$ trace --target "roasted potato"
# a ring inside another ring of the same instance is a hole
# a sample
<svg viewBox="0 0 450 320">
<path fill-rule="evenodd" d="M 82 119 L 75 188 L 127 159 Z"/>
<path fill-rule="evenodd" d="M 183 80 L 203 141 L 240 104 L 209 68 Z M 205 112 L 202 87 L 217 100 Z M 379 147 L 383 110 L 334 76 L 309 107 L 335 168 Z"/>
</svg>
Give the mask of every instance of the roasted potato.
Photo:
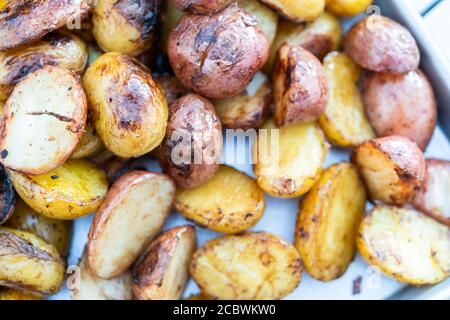
<svg viewBox="0 0 450 320">
<path fill-rule="evenodd" d="M 261 218 L 264 212 L 266 205 L 263 192 L 252 178 L 228 166 L 222 165 L 212 179 L 202 186 L 194 189 L 178 189 L 175 199 L 174 206 L 183 216 L 206 228 L 219 232 L 226 233 L 238 233 L 253 227 Z"/>
<path fill-rule="evenodd" d="M 357 246 L 360 253 L 367 262 L 381 269 L 383 272 L 401 282 L 416 285 L 435 284 L 450 276 L 450 235 L 449 228 L 439 223 L 417 211 L 409 209 L 381 205 L 375 207 L 364 219 L 360 227 L 357 242 Z"/>
<path fill-rule="evenodd" d="M 260 300 L 280 299 L 295 289 L 301 281 L 302 263 L 299 255 L 294 247 L 277 236 L 262 232 L 260 233 L 246 233 L 238 235 L 231 235 L 211 240 L 195 252 L 190 267 L 191 274 L 195 281 L 203 292 L 214 299 L 227 300 L 247 300 L 251 299 Z"/>
<path fill-rule="evenodd" d="M 0 129 L 0 161 L 5 167 L 28 174 L 45 174 L 62 164 L 73 152 L 82 136 L 86 121 L 87 113 L 87 105 L 85 93 L 76 75 L 69 71 L 58 66 L 46 66 L 29 74 L 17 84 L 7 102 L 2 117 L 2 125 Z"/>
<path fill-rule="evenodd" d="M 332 52 L 324 60 L 323 64 L 328 82 L 329 94 L 328 102 L 325 111 L 319 119 L 319 123 L 327 138 L 331 142 L 335 145 L 341 147 L 354 147 L 365 141 L 376 137 L 375 133 L 365 113 L 362 96 L 357 84 L 363 70 L 348 56 L 344 53 Z"/>
<path fill-rule="evenodd" d="M 408 30 L 398 23 L 389 18 L 378 15 L 371 15 L 356 24 L 348 33 L 345 40 L 345 50 L 357 63 L 366 69 L 377 72 L 403 73 L 415 70 L 418 68 L 420 60 L 420 53 L 416 41 Z"/>
<path fill-rule="evenodd" d="M 54 247 L 35 235 L 23 231 L 0 227 L 0 286 L 4 286 L 16 289 L 25 290 L 29 292 L 44 295 L 55 294 L 61 287 L 64 275 L 64 264 L 57 251 Z"/>
<path fill-rule="evenodd" d="M 155 80 L 160 86 L 163 89 L 168 105 L 170 105 L 176 100 L 189 93 L 189 90 L 180 83 L 175 76 L 168 75 L 156 76 Z"/>
<path fill-rule="evenodd" d="M 172 0 L 174 4 L 179 10 L 184 11 L 189 11 L 190 13 L 204 15 L 210 15 L 218 12 L 222 10 L 232 3 L 235 0 Z"/>
<path fill-rule="evenodd" d="M 220 99 L 235 96 L 244 89 L 256 73 L 264 64 L 268 58 L 269 44 L 264 34 L 261 30 L 255 17 L 239 8 L 237 4 L 232 4 L 221 12 L 211 16 L 204 16 L 189 14 L 185 15 L 171 32 L 168 42 L 168 54 L 171 65 L 177 77 L 183 85 L 208 98 Z"/>
<path fill-rule="evenodd" d="M 168 215 L 175 193 L 175 185 L 168 177 L 162 174 L 143 171 L 130 171 L 118 179 L 111 188 L 96 214 L 88 235 L 87 254 L 90 269 L 94 275 L 101 278 L 110 279 L 118 276 L 128 269 L 142 251 L 159 233 Z"/>
<path fill-rule="evenodd" d="M 0 164 L 0 226 L 7 221 L 15 209 L 16 200 L 15 194 L 12 183 L 3 166 Z"/>
<path fill-rule="evenodd" d="M 362 13 L 367 10 L 370 5 L 372 4 L 373 0 L 326 0 L 326 9 L 331 12 L 339 16 L 347 17 L 356 15 Z"/>
<path fill-rule="evenodd" d="M 90 104 L 90 110 L 92 114 L 91 121 L 100 139 L 106 147 L 120 157 L 128 158 L 141 156 L 149 152 L 158 146 L 163 139 L 168 117 L 168 109 L 165 97 L 160 87 L 153 79 L 148 69 L 135 60 L 126 55 L 115 53 L 106 53 L 95 61 L 88 69 L 83 78 L 83 82 Z"/>
<path fill-rule="evenodd" d="M 326 74 L 319 60 L 311 53 L 299 45 L 295 46 L 285 43 L 278 51 L 272 75 L 274 103 L 274 119 L 277 126 L 280 127 L 299 122 L 309 122 L 317 120 L 325 110 L 328 99 L 328 88 Z"/>
<path fill-rule="evenodd" d="M 5 300 L 12 300 L 16 301 L 21 300 L 40 300 L 41 296 L 27 292 L 21 290 L 6 288 L 0 288 L 0 301 Z"/>
<path fill-rule="evenodd" d="M 356 164 L 365 183 L 368 189 L 370 199 L 375 202 L 382 201 L 385 203 L 401 206 L 409 201 L 414 190 L 419 187 L 424 179 L 425 173 L 425 162 L 423 154 L 416 144 L 406 138 L 398 136 L 388 136 L 390 137 L 379 138 L 367 141 L 358 146 L 353 152 L 352 157 L 352 161 Z"/>
<path fill-rule="evenodd" d="M 277 129 L 273 121 L 269 120 L 262 128 L 259 133 L 258 137 L 253 146 L 254 158 L 254 171 L 258 185 L 267 193 L 275 197 L 284 198 L 295 198 L 304 194 L 310 190 L 322 172 L 323 164 L 328 153 L 329 146 L 325 139 L 324 135 L 317 124 L 313 123 L 309 123 L 295 124 L 290 126 Z"/>
<path fill-rule="evenodd" d="M 285 18 L 295 22 L 313 21 L 323 12 L 325 8 L 325 4 L 326 0 L 313 0 L 315 1 L 307 0 L 260 0 L 266 4 L 277 12 Z"/>
<path fill-rule="evenodd" d="M 169 230 L 165 232 L 152 242 L 150 246 L 139 260 L 137 261 L 132 270 L 133 278 L 133 290 L 135 298 L 142 300 L 176 300 L 180 299 L 189 278 L 189 264 L 196 247 L 196 232 L 194 227 L 190 226 L 181 226 Z"/>
<path fill-rule="evenodd" d="M 252 128 L 257 129 L 266 121 L 271 109 L 272 101 L 272 89 L 271 84 L 267 76 L 263 72 L 258 72 L 243 92 L 234 97 L 220 100 L 214 100 L 213 103 L 223 125 L 228 128 L 233 129 L 240 129 L 247 130 Z"/>
<path fill-rule="evenodd" d="M 354 257 L 356 249 L 355 242 L 359 225 L 364 214 L 366 199 L 365 187 L 358 175 L 356 167 L 348 163 L 340 163 L 330 167 L 324 171 L 312 190 L 302 200 L 297 222 L 295 238 L 295 245 L 302 258 L 305 269 L 311 276 L 322 281 L 331 281 L 343 275 Z"/>
<path fill-rule="evenodd" d="M 193 188 L 201 186 L 211 179 L 214 174 L 218 169 L 222 154 L 223 141 L 221 124 L 212 104 L 204 98 L 195 94 L 188 94 L 171 104 L 169 110 L 169 119 L 164 141 L 158 150 L 158 157 L 162 168 L 165 173 L 172 178 L 178 187 L 185 188 Z"/>
<path fill-rule="evenodd" d="M 94 155 L 99 152 L 103 149 L 103 145 L 100 140 L 93 127 L 93 126 L 87 123 L 83 134 L 74 152 L 71 156 L 72 159 L 77 159 L 89 157 Z"/>
<path fill-rule="evenodd" d="M 68 160 L 62 165 L 46 174 L 38 175 L 29 175 L 23 174 L 13 171 L 9 171 L 10 176 L 16 191 L 23 200 L 32 208 L 39 213 L 49 218 L 67 220 L 79 218 L 96 210 L 99 206 L 106 194 L 108 185 L 105 174 L 92 163 L 86 160 L 78 159 L 80 160 Z"/>
<path fill-rule="evenodd" d="M 432 86 L 424 73 L 420 69 L 403 74 L 381 73 L 374 73 L 366 76 L 363 81 L 363 98 L 366 112 L 372 125 L 378 136 L 384 136 L 397 135 L 407 137 L 417 144 L 423 150 L 425 150 L 433 135 L 437 121 L 437 108 L 436 101 Z"/>
</svg>

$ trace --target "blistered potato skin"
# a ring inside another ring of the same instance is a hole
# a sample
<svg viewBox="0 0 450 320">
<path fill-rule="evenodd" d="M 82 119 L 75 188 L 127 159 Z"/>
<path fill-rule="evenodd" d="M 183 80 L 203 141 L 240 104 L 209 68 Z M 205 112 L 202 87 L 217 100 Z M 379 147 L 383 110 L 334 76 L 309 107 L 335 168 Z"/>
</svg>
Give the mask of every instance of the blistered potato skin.
<svg viewBox="0 0 450 320">
<path fill-rule="evenodd" d="M 104 146 L 119 156 L 125 158 L 138 157 L 151 151 L 160 144 L 164 136 L 168 115 L 168 109 L 166 100 L 160 87 L 153 79 L 148 69 L 130 57 L 119 53 L 106 53 L 95 61 L 88 69 L 83 78 L 83 84 L 90 103 L 91 121 Z"/>
<path fill-rule="evenodd" d="M 312 1 L 308 0 L 260 0 L 269 6 L 282 16 L 285 18 L 297 23 L 302 22 L 315 20 L 325 9 L 325 0 L 316 0 Z"/>
<path fill-rule="evenodd" d="M 326 0 L 326 9 L 335 14 L 339 16 L 347 17 L 356 15 L 363 12 L 367 10 L 370 5 L 372 4 L 373 0 Z"/>
<path fill-rule="evenodd" d="M 237 4 L 233 4 L 221 12 L 211 16 L 201 16 L 189 14 L 185 15 L 171 32 L 168 42 L 168 54 L 171 65 L 177 77 L 183 85 L 208 98 L 220 99 L 234 96 L 243 90 L 268 58 L 269 43 L 259 26 L 255 17 L 240 9 Z"/>
<path fill-rule="evenodd" d="M 182 11 L 188 11 L 195 14 L 207 15 L 216 13 L 222 10 L 233 2 L 233 0 L 172 0 L 177 8 Z"/>
</svg>

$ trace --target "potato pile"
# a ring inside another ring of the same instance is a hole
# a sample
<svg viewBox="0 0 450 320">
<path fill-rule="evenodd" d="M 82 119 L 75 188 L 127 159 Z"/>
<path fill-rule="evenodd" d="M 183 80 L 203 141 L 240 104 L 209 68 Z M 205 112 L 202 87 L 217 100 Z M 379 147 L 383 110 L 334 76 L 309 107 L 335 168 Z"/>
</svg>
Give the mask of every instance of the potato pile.
<svg viewBox="0 0 450 320">
<path fill-rule="evenodd" d="M 433 88 L 420 66 L 420 52 L 413 35 L 396 21 L 377 15 L 364 17 L 343 36 L 340 18 L 364 13 L 372 0 L 101 0 L 94 2 L 85 0 L 9 1 L 0 11 L 0 299 L 41 299 L 60 291 L 70 250 L 72 221 L 95 212 L 84 253 L 79 262 L 81 286 L 71 288 L 72 299 L 180 299 L 191 276 L 201 290 L 193 299 L 281 299 L 295 290 L 301 282 L 303 269 L 316 280 L 327 282 L 343 276 L 358 251 L 366 261 L 401 282 L 417 285 L 436 284 L 450 276 L 450 162 L 423 157 L 437 124 L 437 108 Z M 293 244 L 257 226 L 264 215 L 268 196 L 300 200 Z M 223 164 L 224 129 L 255 132 L 252 148 L 253 176 Z M 323 168 L 331 147 L 350 150 L 350 160 Z M 164 227 L 172 210 L 193 223 L 168 229 Z M 198 227 L 223 234 L 197 248 Z M 163 172 L 148 171 L 147 162 L 157 160 Z M 368 200 L 375 206 L 365 214 Z"/>
</svg>

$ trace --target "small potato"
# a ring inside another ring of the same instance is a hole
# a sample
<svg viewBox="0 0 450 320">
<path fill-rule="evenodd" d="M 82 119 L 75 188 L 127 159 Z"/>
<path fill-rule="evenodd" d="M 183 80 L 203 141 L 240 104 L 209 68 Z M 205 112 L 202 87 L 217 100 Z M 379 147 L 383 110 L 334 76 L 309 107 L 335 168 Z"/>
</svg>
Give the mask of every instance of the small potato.
<svg viewBox="0 0 450 320">
<path fill-rule="evenodd" d="M 12 183 L 3 166 L 0 164 L 0 226 L 7 221 L 15 210 L 16 198 Z"/>
<path fill-rule="evenodd" d="M 175 185 L 168 177 L 162 174 L 143 171 L 130 171 L 118 179 L 111 188 L 96 214 L 88 235 L 87 254 L 90 269 L 94 275 L 101 278 L 110 279 L 118 276 L 130 267 L 140 253 L 159 233 L 168 215 L 175 193 Z"/>
<path fill-rule="evenodd" d="M 325 59 L 323 64 L 327 78 L 329 93 L 329 98 L 325 111 L 319 119 L 319 123 L 327 138 L 331 142 L 335 145 L 341 147 L 354 147 L 365 141 L 376 137 L 375 133 L 369 121 L 365 112 L 362 97 L 358 87 L 357 82 L 362 72 L 361 68 L 348 56 L 344 53 L 332 52 Z"/>
<path fill-rule="evenodd" d="M 194 189 L 178 189 L 176 194 L 174 206 L 183 216 L 206 228 L 219 232 L 226 233 L 238 233 L 253 227 L 261 218 L 265 210 L 266 205 L 263 192 L 258 186 L 254 180 L 245 174 L 225 165 L 221 165 L 219 169 L 212 179 L 202 186 Z"/>
<path fill-rule="evenodd" d="M 326 0 L 264 0 L 260 0 L 266 4 L 277 12 L 285 18 L 297 23 L 302 22 L 315 20 L 325 9 L 325 4 Z"/>
<path fill-rule="evenodd" d="M 221 159 L 223 146 L 222 126 L 212 104 L 204 98 L 195 94 L 188 94 L 171 104 L 169 110 L 169 119 L 164 141 L 158 150 L 158 157 L 162 168 L 165 173 L 172 178 L 178 187 L 183 188 L 194 188 L 202 185 L 209 181 L 217 170 Z"/>
<path fill-rule="evenodd" d="M 355 242 L 359 225 L 364 214 L 366 199 L 365 186 L 359 178 L 356 167 L 347 163 L 340 163 L 330 167 L 324 171 L 312 190 L 308 193 L 302 201 L 298 216 L 295 239 L 295 245 L 302 258 L 305 269 L 311 276 L 322 281 L 331 281 L 343 275 L 354 257 L 356 249 Z"/>
<path fill-rule="evenodd" d="M 282 298 L 294 290 L 299 284 L 301 280 L 302 265 L 300 257 L 294 246 L 271 234 L 260 232 L 262 233 L 245 233 L 238 235 L 231 235 L 215 239 L 208 242 L 202 247 L 197 250 L 193 257 L 190 267 L 190 273 L 204 294 L 214 299 L 227 300 L 273 300 Z"/>
<path fill-rule="evenodd" d="M 420 69 L 403 74 L 377 73 L 367 75 L 363 81 L 363 96 L 365 109 L 370 121 L 378 136 L 384 136 L 397 135 L 407 137 L 417 144 L 423 150 L 425 150 L 433 135 L 437 122 L 437 108 L 436 101 L 432 86 L 424 73 Z"/>
<path fill-rule="evenodd" d="M 272 76 L 273 85 L 274 107 L 274 119 L 277 126 L 280 127 L 299 122 L 309 122 L 317 120 L 325 110 L 328 99 L 328 88 L 326 74 L 319 60 L 307 50 L 300 46 L 292 46 L 288 44 L 284 44 L 278 51 Z"/>
<path fill-rule="evenodd" d="M 7 102 L 2 117 L 2 125 L 0 129 L 0 162 L 7 168 L 29 174 L 44 174 L 49 172 L 60 165 L 71 155 L 82 136 L 86 121 L 87 113 L 87 105 L 85 93 L 76 75 L 60 66 L 46 66 L 29 74 L 17 84 Z"/>
<path fill-rule="evenodd" d="M 253 147 L 254 157 L 254 171 L 258 185 L 267 193 L 274 197 L 285 198 L 295 198 L 304 194 L 310 190 L 322 172 L 323 164 L 328 153 L 329 147 L 322 132 L 317 124 L 313 123 L 307 123 L 297 124 L 277 129 L 272 120 L 269 120 L 262 128 L 255 143 Z"/>
<path fill-rule="evenodd" d="M 0 227 L 0 286 L 6 286 L 11 288 L 25 290 L 32 293 L 47 295 L 54 294 L 58 292 L 62 284 L 64 276 L 64 264 L 57 251 L 54 247 L 35 235 L 23 231 Z"/>
<path fill-rule="evenodd" d="M 133 290 L 135 298 L 139 300 L 176 300 L 180 299 L 189 278 L 189 265 L 196 246 L 196 232 L 194 227 L 190 226 L 181 226 L 169 230 L 165 232 L 152 242 L 150 246 L 140 259 L 136 263 L 132 270 L 133 278 Z"/>
<path fill-rule="evenodd" d="M 210 15 L 218 12 L 222 10 L 233 2 L 235 0 L 172 0 L 177 8 L 182 11 L 188 11 L 191 13 L 203 15 Z"/>
<path fill-rule="evenodd" d="M 353 152 L 352 157 L 352 161 L 356 164 L 365 183 L 368 189 L 370 199 L 375 202 L 379 200 L 389 204 L 401 206 L 408 202 L 414 190 L 419 187 L 424 179 L 425 173 L 425 160 L 423 154 L 416 144 L 406 138 L 398 136 L 388 136 L 390 137 L 379 138 L 367 141 L 358 146 Z"/>
<path fill-rule="evenodd" d="M 95 61 L 88 69 L 84 75 L 83 82 L 90 104 L 90 110 L 92 114 L 91 120 L 100 139 L 106 147 L 120 157 L 129 158 L 141 156 L 151 151 L 160 144 L 164 136 L 168 114 L 168 109 L 165 97 L 160 87 L 153 79 L 148 69 L 138 62 L 126 55 L 115 53 L 106 53 Z"/>
<path fill-rule="evenodd" d="M 373 3 L 373 0 L 326 0 L 326 9 L 335 14 L 339 16 L 347 17 L 356 15 L 362 13 L 367 10 L 369 6 Z"/>
<path fill-rule="evenodd" d="M 266 121 L 269 114 L 272 103 L 272 89 L 271 84 L 267 76 L 261 72 L 258 72 L 243 92 L 236 96 L 231 98 L 212 101 L 223 125 L 228 128 L 233 129 L 240 129 L 247 130 L 252 128 L 257 129 Z"/>
<path fill-rule="evenodd" d="M 186 94 L 190 91 L 184 87 L 177 79 L 176 77 L 167 75 L 162 75 L 164 76 L 159 76 L 155 77 L 155 80 L 160 86 L 163 89 L 168 105 L 170 105 L 176 100 L 180 98 Z"/>
<path fill-rule="evenodd" d="M 70 158 L 75 159 L 86 158 L 92 156 L 103 149 L 103 145 L 100 140 L 93 127 L 93 126 L 87 123 L 85 130 L 74 152 Z"/>
<path fill-rule="evenodd" d="M 13 48 L 22 45 L 34 42 L 44 36 L 44 35 L 65 25 L 72 25 L 83 16 L 87 14 L 89 6 L 86 0 L 52 0 L 48 1 L 36 0 L 22 0 L 20 1 L 7 1 L 7 5 L 0 10 L 0 51 Z"/>
<path fill-rule="evenodd" d="M 203 16 L 188 14 L 184 16 L 170 34 L 168 42 L 168 54 L 171 65 L 177 77 L 183 85 L 208 98 L 220 99 L 235 96 L 244 89 L 256 73 L 264 64 L 268 58 L 269 44 L 264 34 L 260 28 L 256 18 L 240 8 L 236 4 L 232 4 L 221 12 L 211 16 Z"/>
<path fill-rule="evenodd" d="M 361 66 L 368 70 L 378 72 L 399 73 L 403 73 L 415 70 L 418 68 L 420 60 L 420 53 L 416 41 L 407 29 L 393 20 L 389 18 L 378 15 L 372 15 L 357 23 L 349 32 L 345 40 L 345 48 L 347 53 Z"/>
<path fill-rule="evenodd" d="M 46 174 L 38 175 L 27 175 L 12 171 L 8 171 L 16 191 L 25 202 L 33 209 L 39 213 L 49 218 L 67 220 L 75 219 L 88 214 L 96 210 L 99 206 L 106 194 L 108 185 L 105 174 L 92 163 L 86 160 L 68 160 L 62 165 Z"/>
<path fill-rule="evenodd" d="M 428 159 L 426 162 L 426 173 L 425 178 L 419 189 L 414 191 L 414 196 L 411 202 L 416 208 L 444 224 L 450 227 L 450 200 L 448 192 L 450 189 L 450 161 L 432 159 Z"/>
<path fill-rule="evenodd" d="M 0 301 L 5 300 L 12 300 L 16 301 L 21 300 L 39 300 L 42 298 L 38 295 L 34 294 L 20 290 L 13 289 L 7 288 L 0 288 Z"/>
<path fill-rule="evenodd" d="M 388 275 L 401 282 L 416 285 L 422 285 L 439 283 L 450 276 L 450 229 L 417 211 L 409 209 L 380 205 L 375 207 L 364 219 L 360 227 L 357 242 L 357 246 L 360 253 L 367 262 L 375 266 Z"/>
</svg>

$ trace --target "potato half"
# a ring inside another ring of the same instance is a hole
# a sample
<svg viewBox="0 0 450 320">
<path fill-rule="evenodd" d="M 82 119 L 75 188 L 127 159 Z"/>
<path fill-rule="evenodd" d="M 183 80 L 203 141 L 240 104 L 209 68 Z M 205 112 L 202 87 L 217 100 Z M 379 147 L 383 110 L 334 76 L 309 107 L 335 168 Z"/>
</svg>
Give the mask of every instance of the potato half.
<svg viewBox="0 0 450 320">
<path fill-rule="evenodd" d="M 12 182 L 3 166 L 0 164 L 0 225 L 1 225 L 10 218 L 11 214 L 14 212 L 16 203 L 16 198 Z"/>
<path fill-rule="evenodd" d="M 326 0 L 326 9 L 335 14 L 339 16 L 347 17 L 356 15 L 362 13 L 367 10 L 369 6 L 373 3 L 373 0 Z"/>
<path fill-rule="evenodd" d="M 413 210 L 381 205 L 374 208 L 364 219 L 360 227 L 357 245 L 359 252 L 367 262 L 379 268 L 383 272 L 401 282 L 416 285 L 434 284 L 442 281 L 450 276 L 450 229 L 417 211 Z"/>
<path fill-rule="evenodd" d="M 238 235 L 231 235 L 215 239 L 208 242 L 202 247 L 197 250 L 193 257 L 190 267 L 190 273 L 204 294 L 214 299 L 227 300 L 267 300 L 280 299 L 290 293 L 300 284 L 302 268 L 300 256 L 294 247 L 277 236 L 262 232 L 260 233 L 246 233 Z"/>
<path fill-rule="evenodd" d="M 324 11 L 325 7 L 325 0 L 313 0 L 315 1 L 307 0 L 260 0 L 269 6 L 285 18 L 298 23 L 298 22 L 313 21 Z"/>
<path fill-rule="evenodd" d="M 354 257 L 356 250 L 355 242 L 358 228 L 365 211 L 366 195 L 365 187 L 358 175 L 356 167 L 348 163 L 340 163 L 330 167 L 324 171 L 312 190 L 302 200 L 298 216 L 295 238 L 295 245 L 302 258 L 305 269 L 311 276 L 322 281 L 331 281 L 343 275 Z"/>
</svg>

